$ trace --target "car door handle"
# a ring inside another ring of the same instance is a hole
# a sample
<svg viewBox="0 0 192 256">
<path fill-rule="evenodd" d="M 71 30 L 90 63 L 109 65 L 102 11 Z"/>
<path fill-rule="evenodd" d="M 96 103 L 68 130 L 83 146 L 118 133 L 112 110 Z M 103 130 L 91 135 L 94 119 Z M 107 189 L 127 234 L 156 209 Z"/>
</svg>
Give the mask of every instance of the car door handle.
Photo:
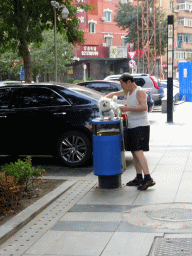
<svg viewBox="0 0 192 256">
<path fill-rule="evenodd" d="M 7 118 L 7 116 L 0 116 L 0 118 Z"/>
<path fill-rule="evenodd" d="M 59 113 L 54 113 L 54 115 L 66 115 L 66 112 L 61 112 Z"/>
</svg>

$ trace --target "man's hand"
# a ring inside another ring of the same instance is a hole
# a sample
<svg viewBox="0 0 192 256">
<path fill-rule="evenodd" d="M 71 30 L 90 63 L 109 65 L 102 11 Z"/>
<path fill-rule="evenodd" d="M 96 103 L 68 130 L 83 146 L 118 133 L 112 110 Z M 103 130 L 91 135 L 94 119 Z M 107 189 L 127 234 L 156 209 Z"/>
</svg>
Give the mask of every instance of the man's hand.
<svg viewBox="0 0 192 256">
<path fill-rule="evenodd" d="M 122 107 L 119 107 L 121 111 L 121 112 L 125 112 L 129 111 L 129 107 L 125 106 L 120 106 Z"/>
</svg>

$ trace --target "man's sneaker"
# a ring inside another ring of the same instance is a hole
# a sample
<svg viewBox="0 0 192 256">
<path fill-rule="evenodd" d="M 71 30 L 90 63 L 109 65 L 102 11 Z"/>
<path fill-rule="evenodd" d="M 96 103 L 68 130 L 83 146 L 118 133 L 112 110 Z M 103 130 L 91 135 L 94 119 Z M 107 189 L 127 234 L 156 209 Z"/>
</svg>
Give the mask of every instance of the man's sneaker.
<svg viewBox="0 0 192 256">
<path fill-rule="evenodd" d="M 137 189 L 142 191 L 143 190 L 147 190 L 147 188 L 155 185 L 156 184 L 151 177 L 151 180 L 148 180 L 144 179 L 142 183 L 141 182 Z"/>
<path fill-rule="evenodd" d="M 126 186 L 136 186 L 140 185 L 143 181 L 143 179 L 138 179 L 136 176 L 135 179 L 131 181 L 130 180 L 127 184 L 126 182 Z"/>
</svg>

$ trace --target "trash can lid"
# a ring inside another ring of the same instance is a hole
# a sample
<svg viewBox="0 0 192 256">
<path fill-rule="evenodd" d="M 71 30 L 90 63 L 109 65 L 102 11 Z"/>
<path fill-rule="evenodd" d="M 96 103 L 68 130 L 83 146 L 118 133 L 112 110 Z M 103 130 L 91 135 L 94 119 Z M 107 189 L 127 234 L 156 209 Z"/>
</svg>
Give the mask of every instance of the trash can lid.
<svg viewBox="0 0 192 256">
<path fill-rule="evenodd" d="M 120 119 L 109 120 L 107 119 L 102 120 L 99 118 L 95 119 L 93 119 L 92 122 L 94 124 L 115 124 L 120 123 Z"/>
</svg>

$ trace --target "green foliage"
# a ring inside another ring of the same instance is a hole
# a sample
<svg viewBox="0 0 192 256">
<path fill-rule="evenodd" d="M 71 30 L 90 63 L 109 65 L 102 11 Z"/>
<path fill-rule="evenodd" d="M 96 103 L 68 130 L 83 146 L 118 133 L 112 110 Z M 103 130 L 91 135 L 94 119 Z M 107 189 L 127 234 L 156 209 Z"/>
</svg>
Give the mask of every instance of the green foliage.
<svg viewBox="0 0 192 256">
<path fill-rule="evenodd" d="M 42 176 L 42 175 L 45 171 L 44 169 L 36 168 L 32 167 L 32 165 L 30 157 L 29 157 L 24 161 L 23 161 L 20 159 L 19 159 L 14 163 L 6 164 L 3 166 L 2 167 L 2 171 L 8 176 L 13 176 L 19 185 L 27 185 L 27 182 L 28 184 L 30 178 L 36 178 Z"/>
<path fill-rule="evenodd" d="M 50 30 L 42 32 L 43 40 L 42 44 L 37 44 L 35 43 L 31 44 L 31 66 L 33 75 L 36 74 L 50 73 L 54 73 L 55 67 L 54 43 L 54 32 L 53 30 Z M 57 33 L 57 69 L 59 74 L 64 73 L 69 69 L 69 65 L 73 62 L 72 58 L 73 56 L 73 48 L 72 44 L 68 43 L 64 38 L 62 35 Z"/>
<path fill-rule="evenodd" d="M 84 82 L 84 80 L 75 80 L 74 79 L 73 84 L 81 83 L 79 82 Z M 96 79 L 91 77 L 89 78 L 87 78 L 86 81 L 91 81 Z"/>
<path fill-rule="evenodd" d="M 74 78 L 67 78 L 67 81 L 65 82 L 70 83 L 74 83 Z"/>
<path fill-rule="evenodd" d="M 5 164 L 2 168 L 0 174 L 0 214 L 8 211 L 16 207 L 18 202 L 20 199 L 23 192 L 27 192 L 28 187 L 30 181 L 33 188 L 34 188 L 32 183 L 41 181 L 40 177 L 45 173 L 45 170 L 38 167 L 36 168 L 32 167 L 32 163 L 31 158 L 30 156 L 27 156 L 24 162 L 20 159 L 18 159 L 15 163 Z"/>
<path fill-rule="evenodd" d="M 24 62 L 25 74 L 25 81 L 29 82 L 31 81 L 30 56 L 29 45 L 32 43 L 39 43 L 43 41 L 42 31 L 49 30 L 53 28 L 54 19 L 54 15 L 53 6 L 51 5 L 51 1 L 43 0 L 38 1 L 32 0 L 0 0 L 0 53 L 7 52 L 5 51 L 10 50 L 14 52 L 18 52 L 18 55 L 22 58 Z M 74 45 L 84 43 L 84 37 L 83 39 L 84 32 L 79 29 L 79 20 L 76 16 L 79 6 L 83 9 L 88 10 L 92 9 L 90 5 L 82 4 L 74 5 L 72 0 L 57 0 L 60 5 L 64 5 L 68 8 L 69 14 L 68 19 L 64 20 L 65 19 L 60 18 L 61 13 L 61 9 L 56 9 L 56 17 L 57 15 L 56 23 L 57 33 L 63 34 L 68 42 Z"/>
<path fill-rule="evenodd" d="M 53 28 L 54 14 L 53 8 L 50 1 L 44 0 L 38 1 L 30 0 L 26 1 L 20 0 L 5 0 L 7 1 L 0 0 L 0 15 L 1 19 L 0 28 L 0 46 L 5 49 L 9 48 L 17 50 L 19 44 L 19 53 L 23 56 L 23 46 L 25 41 L 29 44 L 32 42 L 42 42 L 42 31 Z M 71 0 L 63 2 L 63 0 L 56 0 L 61 5 L 65 5 L 69 11 L 69 16 L 67 20 L 61 18 L 57 20 L 57 32 L 64 33 L 66 32 L 66 36 L 68 39 L 68 41 L 74 44 L 83 42 L 83 31 L 79 31 L 79 20 L 76 16 L 78 10 L 77 6 L 73 5 Z M 81 8 L 88 10 L 90 6 L 81 4 Z M 61 10 L 56 9 L 57 17 L 61 14 Z"/>
<path fill-rule="evenodd" d="M 17 75 L 20 70 L 21 66 L 23 66 L 22 62 L 23 62 L 22 58 L 18 56 L 18 51 L 12 52 L 14 51 L 9 50 L 8 51 L 0 55 L 0 69 L 3 71 L 5 71 L 11 74 Z"/>
<path fill-rule="evenodd" d="M 31 43 L 30 47 L 31 59 L 31 69 L 33 76 L 46 73 L 54 73 L 55 68 L 54 49 L 54 34 L 53 30 L 51 30 L 42 32 L 43 39 L 43 43 Z M 74 61 L 72 60 L 73 54 L 73 46 L 65 40 L 61 34 L 57 34 L 57 69 L 59 74 L 64 73 L 70 68 L 69 65 Z M 20 70 L 21 66 L 23 66 L 23 60 L 19 55 L 18 51 L 14 52 L 10 50 L 1 55 L 0 62 L 0 66 L 1 70 L 7 71 L 9 74 L 13 74 L 17 75 Z"/>
<path fill-rule="evenodd" d="M 14 176 L 15 180 L 17 181 L 19 185 L 24 185 L 26 181 L 30 180 L 29 179 L 32 175 L 32 170 L 30 164 L 28 162 L 24 162 L 19 159 L 18 158 L 17 162 L 8 164 L 5 164 L 2 168 L 6 175 L 10 176 Z"/>
<path fill-rule="evenodd" d="M 73 83 L 76 84 L 84 81 L 82 80 L 74 80 Z"/>
<path fill-rule="evenodd" d="M 88 80 L 86 81 L 91 81 L 96 79 L 91 77 L 86 79 Z"/>
<path fill-rule="evenodd" d="M 142 6 L 138 4 L 138 15 L 137 12 L 137 6 L 134 6 L 130 3 L 124 4 L 120 3 L 116 6 L 117 8 L 117 13 L 114 20 L 117 24 L 120 27 L 124 30 L 128 29 L 127 30 L 127 33 L 126 38 L 128 43 L 133 43 L 134 41 L 135 49 L 139 48 L 138 47 L 138 36 L 137 21 L 137 17 L 139 17 L 138 21 L 139 23 L 139 34 L 140 36 L 139 41 L 139 45 L 141 49 L 142 47 L 142 39 L 143 41 L 142 34 Z M 160 50 L 159 30 L 160 32 L 161 30 L 161 54 L 164 55 L 167 42 L 167 22 L 163 14 L 161 14 L 161 21 L 159 25 L 158 12 L 159 10 L 156 9 L 156 16 L 155 14 L 156 19 L 155 23 L 156 31 L 156 38 L 157 54 L 159 54 Z M 149 23 L 154 20 L 154 17 L 152 12 L 149 19 Z M 152 36 L 153 30 L 150 30 L 150 37 Z M 151 43 L 153 43 L 152 40 Z"/>
</svg>

